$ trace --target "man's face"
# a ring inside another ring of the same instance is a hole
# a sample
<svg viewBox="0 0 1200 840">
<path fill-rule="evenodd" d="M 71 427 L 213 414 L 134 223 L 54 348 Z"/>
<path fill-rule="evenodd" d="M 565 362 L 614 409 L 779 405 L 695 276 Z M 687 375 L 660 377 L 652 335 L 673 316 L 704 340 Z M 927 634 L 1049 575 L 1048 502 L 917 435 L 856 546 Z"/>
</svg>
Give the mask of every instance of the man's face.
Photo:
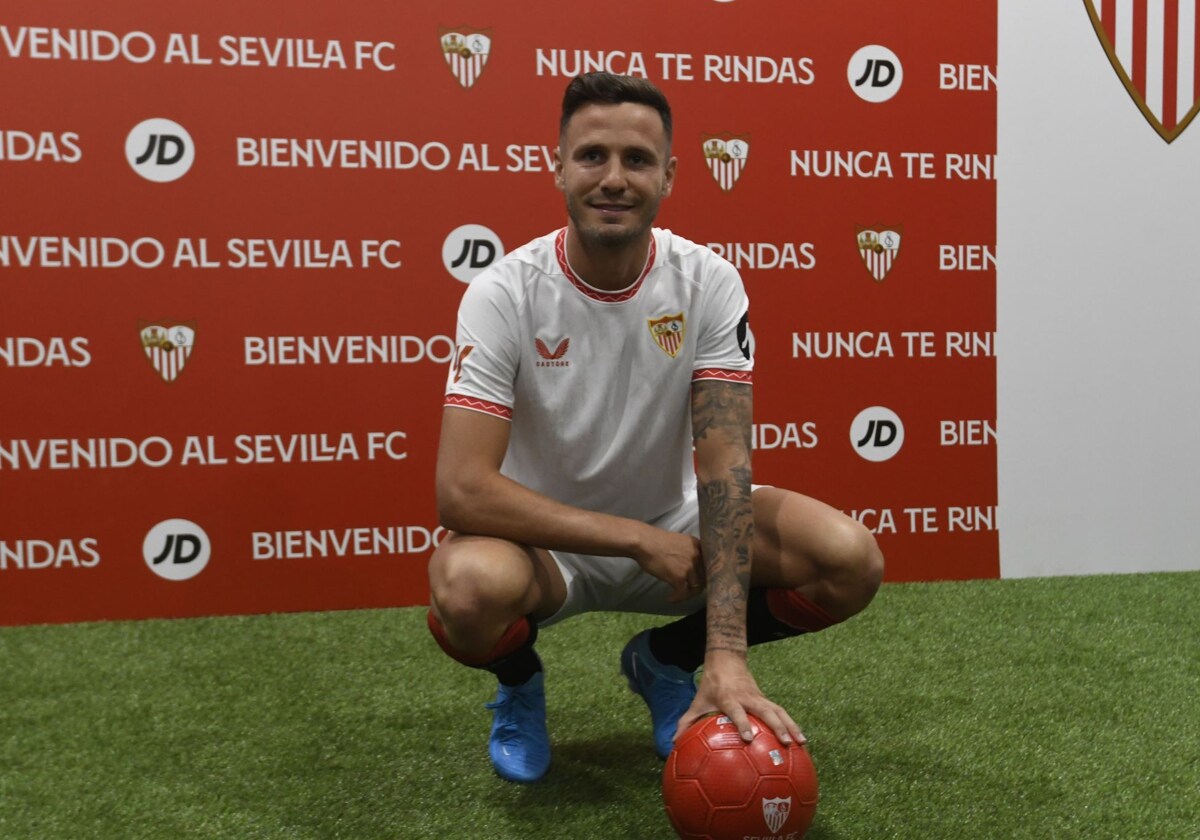
<svg viewBox="0 0 1200 840">
<path fill-rule="evenodd" d="M 575 230 L 587 244 L 618 248 L 638 241 L 650 228 L 661 200 L 670 194 L 676 169 L 676 158 L 670 157 L 661 117 L 653 107 L 633 103 L 589 104 L 578 110 L 571 118 L 555 153 L 556 183 L 565 195 L 568 214 Z"/>
</svg>

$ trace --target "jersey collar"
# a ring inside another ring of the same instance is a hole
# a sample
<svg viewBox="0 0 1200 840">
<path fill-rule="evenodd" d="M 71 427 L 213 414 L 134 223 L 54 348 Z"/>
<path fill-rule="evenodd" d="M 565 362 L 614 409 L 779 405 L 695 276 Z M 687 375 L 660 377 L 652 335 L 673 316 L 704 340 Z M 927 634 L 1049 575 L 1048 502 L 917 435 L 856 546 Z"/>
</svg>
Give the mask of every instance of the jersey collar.
<svg viewBox="0 0 1200 840">
<path fill-rule="evenodd" d="M 656 237 L 652 233 L 645 266 L 636 281 L 625 289 L 614 292 L 605 291 L 594 288 L 579 278 L 570 265 L 567 257 L 566 246 L 567 227 L 563 227 L 558 233 L 555 242 L 555 253 L 563 273 L 578 291 L 590 299 L 606 303 L 620 303 L 631 299 L 636 295 L 655 262 L 656 252 Z"/>
</svg>

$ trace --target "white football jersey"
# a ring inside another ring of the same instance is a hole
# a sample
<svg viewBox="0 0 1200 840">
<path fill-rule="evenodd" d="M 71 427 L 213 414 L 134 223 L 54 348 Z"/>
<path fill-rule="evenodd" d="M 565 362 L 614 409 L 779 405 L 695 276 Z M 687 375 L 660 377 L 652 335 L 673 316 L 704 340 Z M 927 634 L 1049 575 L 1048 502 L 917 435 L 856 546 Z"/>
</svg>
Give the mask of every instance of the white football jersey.
<svg viewBox="0 0 1200 840">
<path fill-rule="evenodd" d="M 575 507 L 649 521 L 678 506 L 695 481 L 691 432 L 691 384 L 708 378 L 750 383 L 753 365 L 746 293 L 735 267 L 706 248 L 661 229 L 654 229 L 646 266 L 635 284 L 611 293 L 588 286 L 571 268 L 566 257 L 566 228 L 536 239 L 502 259 L 474 278 L 463 297 L 458 314 L 456 355 L 448 379 L 445 404 L 495 415 L 511 422 L 510 442 L 501 473 L 530 488 Z"/>
</svg>

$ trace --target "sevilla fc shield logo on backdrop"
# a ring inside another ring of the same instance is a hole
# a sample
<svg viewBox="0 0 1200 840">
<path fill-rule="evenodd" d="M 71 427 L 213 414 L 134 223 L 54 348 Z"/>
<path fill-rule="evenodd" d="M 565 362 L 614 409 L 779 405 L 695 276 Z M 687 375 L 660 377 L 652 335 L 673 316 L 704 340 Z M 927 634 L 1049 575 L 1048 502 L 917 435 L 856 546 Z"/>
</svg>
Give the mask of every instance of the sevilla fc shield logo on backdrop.
<svg viewBox="0 0 1200 840">
<path fill-rule="evenodd" d="M 658 346 L 672 358 L 676 357 L 683 343 L 686 331 L 684 314 L 682 312 L 672 315 L 668 315 L 655 319 L 647 319 L 650 332 Z"/>
<path fill-rule="evenodd" d="M 789 816 L 791 808 L 791 797 L 783 797 L 770 799 L 764 798 L 762 802 L 763 814 L 770 833 L 774 834 L 780 831 Z"/>
<path fill-rule="evenodd" d="M 882 282 L 890 271 L 900 251 L 902 227 L 896 226 L 887 227 L 879 226 L 872 228 L 857 226 L 857 243 L 860 255 L 866 267 L 876 282 Z"/>
<path fill-rule="evenodd" d="M 443 54 L 449 68 L 464 88 L 470 88 L 481 75 L 489 57 L 491 44 L 490 30 L 478 30 L 462 27 L 455 29 L 441 29 L 440 41 Z"/>
<path fill-rule="evenodd" d="M 1117 75 L 1141 112 L 1164 140 L 1170 144 L 1190 124 L 1200 107 L 1200 73 L 1197 57 L 1200 35 L 1197 0 L 1084 0 L 1087 11 L 1102 45 Z"/>
<path fill-rule="evenodd" d="M 195 322 L 153 322 L 139 321 L 141 343 L 147 358 L 154 369 L 169 383 L 174 381 L 181 373 L 193 350 L 196 335 Z"/>
<path fill-rule="evenodd" d="M 725 191 L 732 190 L 747 162 L 749 147 L 748 138 L 728 136 L 705 136 L 703 140 L 703 150 L 706 162 L 720 188 Z"/>
</svg>

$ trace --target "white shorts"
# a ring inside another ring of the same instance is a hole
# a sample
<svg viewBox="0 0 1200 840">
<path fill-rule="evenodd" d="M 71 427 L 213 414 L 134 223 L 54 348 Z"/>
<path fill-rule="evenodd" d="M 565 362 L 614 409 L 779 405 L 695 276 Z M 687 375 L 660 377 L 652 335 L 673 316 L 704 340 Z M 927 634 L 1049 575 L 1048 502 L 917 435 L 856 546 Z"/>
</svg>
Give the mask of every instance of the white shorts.
<svg viewBox="0 0 1200 840">
<path fill-rule="evenodd" d="M 600 611 L 644 613 L 667 616 L 689 615 L 704 607 L 706 603 L 706 592 L 702 591 L 692 598 L 679 602 L 667 602 L 672 589 L 666 583 L 643 571 L 636 561 L 630 558 L 597 556 L 549 550 L 566 584 L 566 596 L 562 607 L 550 617 L 537 623 L 541 628 L 583 613 Z M 678 507 L 649 523 L 665 530 L 699 536 L 699 509 L 694 487 Z"/>
</svg>

